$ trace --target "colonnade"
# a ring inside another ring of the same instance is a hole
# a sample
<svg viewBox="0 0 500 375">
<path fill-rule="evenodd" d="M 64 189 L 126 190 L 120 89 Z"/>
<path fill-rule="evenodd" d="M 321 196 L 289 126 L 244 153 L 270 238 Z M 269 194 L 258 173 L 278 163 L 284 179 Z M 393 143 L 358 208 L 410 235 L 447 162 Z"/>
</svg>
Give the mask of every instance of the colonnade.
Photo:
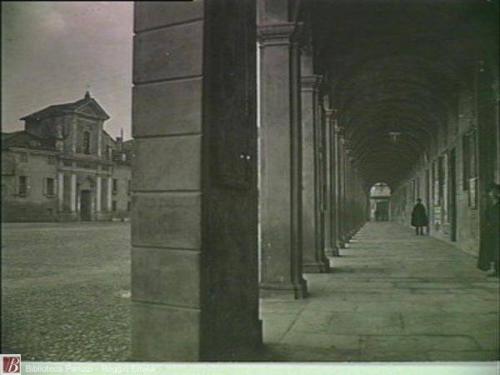
<svg viewBox="0 0 500 375">
<path fill-rule="evenodd" d="M 78 205 L 79 201 L 77 187 L 77 173 L 71 172 L 66 173 L 63 171 L 59 171 L 57 179 L 57 187 L 58 209 L 60 213 L 68 212 L 74 214 L 79 211 Z M 112 211 L 112 177 L 97 175 L 95 178 L 95 190 L 94 194 L 95 204 L 95 212 L 98 214 L 104 211 Z"/>
<path fill-rule="evenodd" d="M 280 10 L 274 9 L 272 14 L 261 11 L 257 29 L 260 49 L 260 181 L 261 268 L 261 296 L 275 295 L 302 298 L 307 295 L 307 286 L 302 273 L 330 272 L 329 256 L 335 257 L 366 220 L 367 193 L 364 189 L 345 135 L 339 123 L 335 104 L 330 98 L 330 85 L 320 74 L 315 74 L 312 47 L 307 42 L 308 26 L 290 19 L 292 2 L 288 2 Z"/>
<path fill-rule="evenodd" d="M 304 273 L 330 271 L 329 256 L 337 257 L 366 217 L 367 192 L 363 192 L 354 159 L 348 155 L 349 142 L 339 122 L 335 105 L 329 93 L 331 84 L 316 71 L 312 47 L 306 43 L 307 27 L 296 21 L 300 2 L 264 0 L 256 2 L 208 1 L 177 4 L 138 2 L 135 9 L 133 115 L 133 133 L 136 144 L 132 223 L 132 358 L 149 361 L 243 360 L 245 352 L 262 344 L 262 324 L 259 318 L 259 297 L 307 298 L 307 286 Z M 256 112 L 257 90 L 260 94 L 260 110 Z M 259 43 L 259 70 L 255 65 Z M 257 115 L 260 125 L 257 135 Z"/>
</svg>

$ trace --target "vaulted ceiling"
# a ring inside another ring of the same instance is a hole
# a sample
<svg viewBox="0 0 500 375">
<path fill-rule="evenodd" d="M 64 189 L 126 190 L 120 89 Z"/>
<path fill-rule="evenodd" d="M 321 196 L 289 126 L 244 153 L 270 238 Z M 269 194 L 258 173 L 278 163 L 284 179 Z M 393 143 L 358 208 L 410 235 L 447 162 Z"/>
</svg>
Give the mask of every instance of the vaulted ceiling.
<svg viewBox="0 0 500 375">
<path fill-rule="evenodd" d="M 498 2 L 482 0 L 453 1 L 403 0 L 304 0 L 312 27 L 313 43 L 315 52 L 316 72 L 325 75 L 333 107 L 339 111 L 339 125 L 345 129 L 345 136 L 367 188 L 379 181 L 386 182 L 393 188 L 401 182 L 424 154 L 429 155 L 435 147 L 438 134 L 458 118 L 458 91 L 472 84 L 474 67 L 491 46 L 498 46 Z"/>
</svg>

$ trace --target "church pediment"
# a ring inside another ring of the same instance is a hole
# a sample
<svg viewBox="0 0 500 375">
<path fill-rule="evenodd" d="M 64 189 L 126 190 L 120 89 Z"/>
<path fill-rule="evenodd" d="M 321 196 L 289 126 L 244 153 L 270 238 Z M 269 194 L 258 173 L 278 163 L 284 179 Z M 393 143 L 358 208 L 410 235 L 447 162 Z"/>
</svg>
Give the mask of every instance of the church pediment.
<svg viewBox="0 0 500 375">
<path fill-rule="evenodd" d="M 109 116 L 104 110 L 94 99 L 90 99 L 90 100 L 84 103 L 74 110 L 78 114 L 80 114 L 86 116 L 100 119 L 104 120 L 109 119 Z"/>
<path fill-rule="evenodd" d="M 44 118 L 57 116 L 62 114 L 75 113 L 102 120 L 106 120 L 110 118 L 103 108 L 94 100 L 87 91 L 84 98 L 75 102 L 62 104 L 53 105 L 31 114 L 20 119 L 23 120 L 34 120 L 38 121 Z"/>
</svg>

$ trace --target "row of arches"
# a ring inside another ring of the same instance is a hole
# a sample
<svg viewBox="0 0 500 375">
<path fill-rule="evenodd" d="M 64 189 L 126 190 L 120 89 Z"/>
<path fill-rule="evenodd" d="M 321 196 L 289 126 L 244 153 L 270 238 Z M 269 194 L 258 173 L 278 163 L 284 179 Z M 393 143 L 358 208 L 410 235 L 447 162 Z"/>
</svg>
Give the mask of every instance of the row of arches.
<svg viewBox="0 0 500 375">
<path fill-rule="evenodd" d="M 475 120 L 480 134 L 498 130 L 497 125 L 473 114 L 474 103 L 483 103 L 476 69 L 480 65 L 490 70 L 498 88 L 497 66 L 487 59 L 496 40 L 493 31 L 496 22 L 490 14 L 496 5 L 481 1 L 448 4 L 428 1 L 393 3 L 313 0 L 309 1 L 275 0 L 244 1 L 243 5 L 221 0 L 153 7 L 145 2 L 136 4 L 135 96 L 164 94 L 165 106 L 188 102 L 194 107 L 193 113 L 174 114 L 189 130 L 184 131 L 163 116 L 162 108 L 134 106 L 134 114 L 143 121 L 133 123 L 135 137 L 144 154 L 138 152 L 135 168 L 142 168 L 142 190 L 136 195 L 131 227 L 137 267 L 133 262 L 133 352 L 138 359 L 156 360 L 241 359 L 241 349 L 258 346 L 261 341 L 259 298 L 307 298 L 308 286 L 303 273 L 330 271 L 340 250 L 370 217 L 370 188 L 383 180 L 391 190 L 390 219 L 402 220 L 411 202 L 404 189 L 432 163 L 442 197 L 444 180 L 433 164 L 456 143 L 457 135 L 471 128 Z M 164 249 L 151 264 L 167 264 L 162 255 L 184 270 L 180 290 L 169 287 L 169 293 L 152 294 L 148 282 L 156 271 L 162 284 L 178 283 L 170 273 L 138 267 L 150 246 Z M 485 184 L 498 175 L 498 156 L 480 142 L 479 146 L 496 161 L 481 165 Z M 165 321 L 169 332 L 183 332 L 167 339 L 167 333 L 144 334 Z M 172 344 L 168 350 L 143 350 L 165 340 Z M 168 171 L 170 184 L 154 176 L 158 170 Z M 168 163 L 178 166 L 181 155 L 183 168 L 169 168 Z M 435 180 L 430 178 L 422 186 L 431 186 Z M 459 120 L 464 107 L 467 120 Z M 164 47 L 171 49 L 166 59 Z M 489 90 L 487 103 L 495 91 Z"/>
</svg>

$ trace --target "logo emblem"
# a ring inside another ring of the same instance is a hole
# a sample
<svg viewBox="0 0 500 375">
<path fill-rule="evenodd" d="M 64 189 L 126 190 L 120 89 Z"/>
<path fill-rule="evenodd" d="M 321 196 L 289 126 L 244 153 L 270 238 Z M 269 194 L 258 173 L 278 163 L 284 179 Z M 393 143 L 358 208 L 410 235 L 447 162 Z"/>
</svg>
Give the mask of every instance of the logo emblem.
<svg viewBox="0 0 500 375">
<path fill-rule="evenodd" d="M 3 375 L 14 374 L 21 374 L 21 355 L 15 354 L 6 354 L 1 356 L 2 367 L 2 371 L 1 374 Z"/>
</svg>

